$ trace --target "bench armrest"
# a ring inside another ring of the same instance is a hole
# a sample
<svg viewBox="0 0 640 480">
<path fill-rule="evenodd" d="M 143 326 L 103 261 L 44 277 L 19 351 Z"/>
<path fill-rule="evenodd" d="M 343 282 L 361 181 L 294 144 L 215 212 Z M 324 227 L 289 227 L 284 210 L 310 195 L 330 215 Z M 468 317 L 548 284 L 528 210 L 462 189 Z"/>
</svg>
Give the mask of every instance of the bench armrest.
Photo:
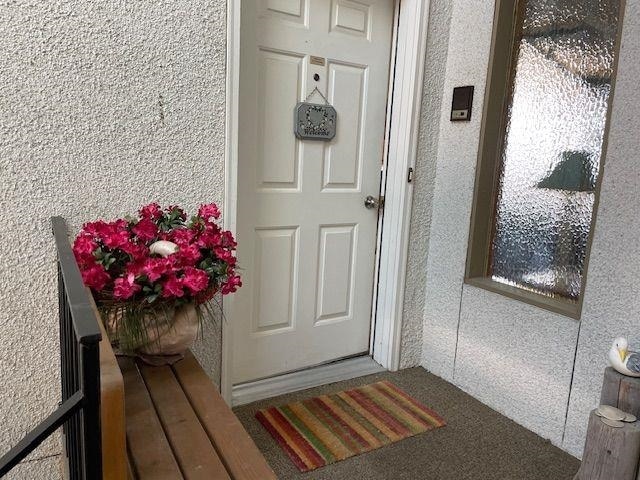
<svg viewBox="0 0 640 480">
<path fill-rule="evenodd" d="M 101 397 L 101 428 L 103 480 L 127 480 L 127 463 L 124 396 L 124 384 L 122 374 L 102 322 L 99 322 L 102 335 L 102 339 L 99 345 Z M 96 317 L 101 318 L 92 299 L 91 304 L 96 311 Z"/>
</svg>

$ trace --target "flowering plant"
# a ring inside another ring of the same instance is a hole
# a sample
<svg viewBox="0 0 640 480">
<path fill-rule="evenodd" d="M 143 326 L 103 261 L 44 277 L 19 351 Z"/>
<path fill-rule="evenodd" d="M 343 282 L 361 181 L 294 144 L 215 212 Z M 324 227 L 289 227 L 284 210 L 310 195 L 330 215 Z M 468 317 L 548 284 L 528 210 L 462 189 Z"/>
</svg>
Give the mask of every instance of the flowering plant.
<svg viewBox="0 0 640 480">
<path fill-rule="evenodd" d="M 110 222 L 100 221 L 86 223 L 74 241 L 73 250 L 85 285 L 91 289 L 102 314 L 120 320 L 114 329 L 131 345 L 144 342 L 144 322 L 150 317 L 156 317 L 157 321 L 170 323 L 171 312 L 182 305 L 195 304 L 200 318 L 202 312 L 201 307 L 205 307 L 218 291 L 223 295 L 235 292 L 242 284 L 240 277 L 236 272 L 235 241 L 231 232 L 222 230 L 217 223 L 221 213 L 215 204 L 201 205 L 197 213 L 188 220 L 184 211 L 178 206 L 163 208 L 155 202 L 140 208 L 137 218 L 128 217 Z"/>
</svg>

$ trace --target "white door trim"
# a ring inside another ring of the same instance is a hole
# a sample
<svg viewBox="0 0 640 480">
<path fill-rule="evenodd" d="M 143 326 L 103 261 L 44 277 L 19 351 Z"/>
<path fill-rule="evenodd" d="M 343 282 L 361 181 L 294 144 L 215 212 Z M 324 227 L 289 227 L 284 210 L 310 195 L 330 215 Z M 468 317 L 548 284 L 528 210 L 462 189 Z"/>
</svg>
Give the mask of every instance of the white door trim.
<svg viewBox="0 0 640 480">
<path fill-rule="evenodd" d="M 392 110 L 389 135 L 389 148 L 383 181 L 385 200 L 383 227 L 380 245 L 377 304 L 374 334 L 373 359 L 390 371 L 397 371 L 400 366 L 401 333 L 412 197 L 412 184 L 408 183 L 408 171 L 415 166 L 422 95 L 429 9 L 430 0 L 402 0 L 399 15 L 396 44 L 396 56 L 392 94 Z"/>
<path fill-rule="evenodd" d="M 386 169 L 383 179 L 385 202 L 383 228 L 380 245 L 376 318 L 374 332 L 373 359 L 387 369 L 393 371 L 399 369 L 401 336 L 402 313 L 408 244 L 412 189 L 407 180 L 408 169 L 415 165 L 421 102 L 429 6 L 429 0 L 402 0 L 394 49 L 396 53 L 392 92 L 392 110 L 389 135 L 389 146 Z M 224 216 L 224 228 L 235 231 L 237 226 L 239 91 L 241 0 L 227 0 L 226 124 Z M 233 357 L 231 349 L 234 319 L 234 300 L 232 295 L 224 300 L 225 318 L 222 323 L 221 392 L 227 403 L 231 404 L 232 392 L 231 364 Z"/>
<path fill-rule="evenodd" d="M 238 163 L 239 100 L 240 72 L 240 21 L 241 15 L 240 0 L 227 0 L 227 37 L 226 60 L 226 111 L 224 175 L 225 173 L 223 213 L 224 229 L 237 232 L 237 221 Z M 221 394 L 227 403 L 231 406 L 232 388 L 231 362 L 233 358 L 232 351 L 233 332 L 232 327 L 234 306 L 233 301 L 233 294 L 223 300 L 223 310 L 221 347 L 220 386 Z"/>
</svg>

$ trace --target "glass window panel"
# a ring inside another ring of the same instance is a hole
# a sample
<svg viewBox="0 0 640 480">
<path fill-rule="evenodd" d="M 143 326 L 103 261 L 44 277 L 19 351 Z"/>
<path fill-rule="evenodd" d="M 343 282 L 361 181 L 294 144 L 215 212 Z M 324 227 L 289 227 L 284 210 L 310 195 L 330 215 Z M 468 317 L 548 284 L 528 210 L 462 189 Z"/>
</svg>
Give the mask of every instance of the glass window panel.
<svg viewBox="0 0 640 480">
<path fill-rule="evenodd" d="M 614 50 L 620 11 L 620 0 L 526 0 L 520 2 L 511 90 L 501 162 L 488 273 L 493 280 L 547 295 L 577 301 L 581 290 L 586 252 L 590 232 L 597 178 L 599 170 L 614 63 Z"/>
</svg>

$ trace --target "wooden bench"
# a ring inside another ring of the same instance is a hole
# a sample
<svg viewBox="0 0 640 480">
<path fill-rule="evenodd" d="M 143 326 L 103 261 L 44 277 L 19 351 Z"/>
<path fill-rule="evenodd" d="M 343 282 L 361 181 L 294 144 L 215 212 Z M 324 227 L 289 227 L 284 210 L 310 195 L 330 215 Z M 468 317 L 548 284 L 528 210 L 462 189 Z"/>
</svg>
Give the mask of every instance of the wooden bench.
<svg viewBox="0 0 640 480">
<path fill-rule="evenodd" d="M 269 480 L 277 478 L 246 431 L 227 405 L 194 356 L 189 351 L 184 359 L 172 366 L 152 367 L 131 358 L 123 357 L 116 358 L 107 339 L 100 344 L 101 374 L 101 403 L 103 480 L 220 479 L 243 480 Z M 107 338 L 103 331 L 103 340 Z"/>
</svg>

